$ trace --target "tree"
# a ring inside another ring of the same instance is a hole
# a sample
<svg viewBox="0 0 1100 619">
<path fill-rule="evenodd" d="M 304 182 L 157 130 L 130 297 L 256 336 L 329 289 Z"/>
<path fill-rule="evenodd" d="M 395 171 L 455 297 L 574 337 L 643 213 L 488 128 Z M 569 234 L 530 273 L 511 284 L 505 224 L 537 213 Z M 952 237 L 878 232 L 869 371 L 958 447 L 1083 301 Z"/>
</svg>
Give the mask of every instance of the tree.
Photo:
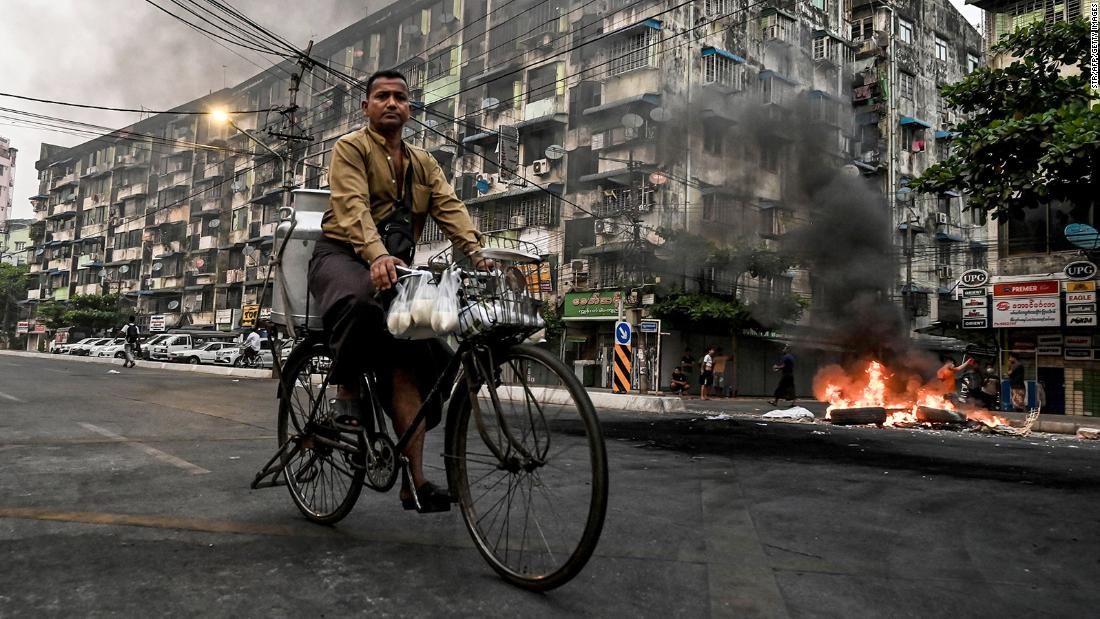
<svg viewBox="0 0 1100 619">
<path fill-rule="evenodd" d="M 11 326 L 13 319 L 19 315 L 19 301 L 27 298 L 27 283 L 28 265 L 12 265 L 0 262 L 0 336 L 5 342 L 9 342 L 13 334 Z"/>
<path fill-rule="evenodd" d="M 1006 53 L 1019 59 L 1003 69 L 980 68 L 961 81 L 941 88 L 946 104 L 969 118 L 956 127 L 948 159 L 928 168 L 923 175 L 909 183 L 911 188 L 928 194 L 960 189 L 967 193 L 969 207 L 984 209 L 996 218 L 1021 214 L 1024 209 L 1057 202 L 1088 206 L 1100 192 L 1100 181 L 1096 172 L 1100 163 L 1100 105 L 1091 105 L 1090 83 L 1089 23 L 1085 20 L 1033 25 L 1008 34 L 992 48 L 994 52 Z M 1078 67 L 1079 75 L 1062 75 L 1063 66 Z"/>
<path fill-rule="evenodd" d="M 76 330 L 88 333 L 120 325 L 125 321 L 119 307 L 119 294 L 88 294 L 74 296 L 67 302 L 53 301 L 41 304 L 37 311 L 37 319 L 45 323 L 47 327 L 53 329 L 65 327 L 71 327 Z"/>
</svg>

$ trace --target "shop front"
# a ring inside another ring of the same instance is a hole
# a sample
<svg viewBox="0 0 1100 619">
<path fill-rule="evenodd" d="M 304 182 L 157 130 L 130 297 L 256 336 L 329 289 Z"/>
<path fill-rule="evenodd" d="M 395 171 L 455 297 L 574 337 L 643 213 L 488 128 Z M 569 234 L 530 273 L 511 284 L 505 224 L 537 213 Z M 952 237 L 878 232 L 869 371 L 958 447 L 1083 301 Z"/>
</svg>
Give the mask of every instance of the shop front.
<svg viewBox="0 0 1100 619">
<path fill-rule="evenodd" d="M 614 325 L 619 318 L 623 303 L 623 292 L 618 290 L 566 293 L 563 298 L 562 317 L 564 326 L 562 358 L 568 366 L 572 366 L 585 387 L 609 387 L 611 378 L 610 365 L 614 343 Z"/>
<path fill-rule="evenodd" d="M 1095 268 L 1081 270 L 1078 263 L 1073 263 L 1060 273 L 1018 275 L 984 278 L 977 272 L 969 284 L 965 273 L 960 286 L 959 299 L 963 307 L 961 327 L 975 335 L 991 331 L 998 350 L 998 369 L 1001 376 L 1007 376 L 1010 368 L 1009 357 L 1014 356 L 1024 367 L 1029 407 L 1041 404 L 1043 413 L 1100 416 L 1100 333 L 1097 328 L 1097 283 Z M 1009 402 L 1007 380 L 1002 390 L 1002 408 Z"/>
</svg>

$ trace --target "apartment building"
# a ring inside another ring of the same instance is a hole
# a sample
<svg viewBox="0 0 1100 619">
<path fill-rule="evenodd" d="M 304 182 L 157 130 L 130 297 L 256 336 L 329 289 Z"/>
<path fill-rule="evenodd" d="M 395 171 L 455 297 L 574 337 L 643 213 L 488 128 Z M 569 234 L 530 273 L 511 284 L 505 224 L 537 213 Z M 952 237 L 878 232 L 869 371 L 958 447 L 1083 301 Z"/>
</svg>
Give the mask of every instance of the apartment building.
<svg viewBox="0 0 1100 619">
<path fill-rule="evenodd" d="M 657 289 L 672 286 L 755 301 L 810 295 L 810 275 L 799 268 L 762 277 L 712 266 L 673 264 L 660 252 L 661 230 L 683 230 L 719 245 L 774 249 L 805 206 L 798 191 L 808 148 L 819 162 L 856 165 L 866 175 L 879 175 L 889 197 L 934 159 L 935 133 L 950 129 L 950 119 L 939 116 L 934 86 L 962 74 L 971 51 L 980 55 L 982 43 L 946 1 L 895 11 L 885 4 L 815 0 L 706 0 L 672 7 L 649 0 L 443 0 L 392 4 L 313 46 L 321 62 L 360 81 L 379 68 L 395 67 L 407 74 L 417 110 L 405 137 L 429 150 L 447 171 L 480 230 L 531 241 L 548 260 L 545 288 L 556 295 L 568 325 L 562 351 L 570 361 L 607 362 L 616 295 L 627 297 L 625 312 L 634 323 L 644 317 Z M 167 325 L 204 324 L 231 327 L 230 312 L 258 299 L 281 195 L 281 160 L 261 157 L 245 136 L 213 125 L 206 117 L 161 114 L 127 129 L 178 141 L 144 150 L 122 133 L 49 155 L 39 162 L 42 190 L 35 205 L 44 222 L 36 295 L 56 298 L 97 288 L 123 292 L 143 318 L 164 315 Z M 312 137 L 294 174 L 307 187 L 325 188 L 332 144 L 342 135 L 361 126 L 360 92 L 317 67 L 304 78 L 299 96 L 301 128 Z M 264 110 L 285 101 L 291 65 L 282 65 L 179 109 L 216 105 L 239 110 Z M 651 368 L 667 377 L 674 351 L 708 342 L 738 350 L 739 365 L 762 367 L 777 338 L 675 332 L 664 339 L 665 362 Z M 279 128 L 284 119 L 275 111 L 233 116 L 245 131 Z M 958 198 L 946 201 L 956 219 L 927 226 L 914 247 L 938 233 L 959 237 Z M 424 259 L 444 247 L 441 230 L 429 223 L 417 255 Z M 766 391 L 763 375 L 740 382 L 742 394 Z M 909 71 L 906 93 L 885 86 Z M 894 42 L 895 32 L 908 22 L 910 39 Z M 815 351 L 804 355 L 803 371 L 813 373 Z M 601 311 L 574 312 L 594 298 Z M 655 338 L 638 344 L 655 357 Z M 947 280 L 930 274 L 927 289 Z"/>
<path fill-rule="evenodd" d="M 8 138 L 0 136 L 0 234 L 6 230 L 8 221 L 12 213 L 13 196 L 15 177 L 15 169 L 18 149 L 12 147 Z"/>
</svg>

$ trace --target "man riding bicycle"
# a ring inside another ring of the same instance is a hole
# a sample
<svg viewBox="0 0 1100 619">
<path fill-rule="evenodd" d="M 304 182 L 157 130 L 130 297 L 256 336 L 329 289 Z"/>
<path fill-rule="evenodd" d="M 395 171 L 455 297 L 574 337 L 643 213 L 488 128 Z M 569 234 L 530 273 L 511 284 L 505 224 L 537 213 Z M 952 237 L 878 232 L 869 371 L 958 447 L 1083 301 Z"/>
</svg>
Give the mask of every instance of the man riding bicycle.
<svg viewBox="0 0 1100 619">
<path fill-rule="evenodd" d="M 402 131 L 411 114 L 407 79 L 398 71 L 378 71 L 366 81 L 367 99 L 360 104 L 369 126 L 341 137 L 333 147 L 329 177 L 331 197 L 322 221 L 323 237 L 318 241 L 309 268 L 309 286 L 320 307 L 333 358 L 329 382 L 338 386 L 334 415 L 342 426 L 362 426 L 370 407 L 360 389 L 362 373 L 374 371 L 383 407 L 392 413 L 397 433 L 405 433 L 446 362 L 449 354 L 434 340 L 395 340 L 384 327 L 384 304 L 375 294 L 390 291 L 398 281 L 396 267 L 411 265 L 415 246 L 429 215 L 461 252 L 472 253 L 478 249 L 478 235 L 464 204 L 457 198 L 442 169 L 428 152 L 403 142 Z M 443 401 L 437 397 L 431 405 L 426 425 L 421 423 L 405 450 L 413 485 L 402 484 L 402 507 L 423 512 L 448 511 L 451 497 L 423 477 L 424 432 L 440 422 Z"/>
<path fill-rule="evenodd" d="M 252 327 L 243 344 L 241 352 L 241 365 L 247 365 L 258 364 L 261 347 L 261 338 L 256 327 Z"/>
</svg>

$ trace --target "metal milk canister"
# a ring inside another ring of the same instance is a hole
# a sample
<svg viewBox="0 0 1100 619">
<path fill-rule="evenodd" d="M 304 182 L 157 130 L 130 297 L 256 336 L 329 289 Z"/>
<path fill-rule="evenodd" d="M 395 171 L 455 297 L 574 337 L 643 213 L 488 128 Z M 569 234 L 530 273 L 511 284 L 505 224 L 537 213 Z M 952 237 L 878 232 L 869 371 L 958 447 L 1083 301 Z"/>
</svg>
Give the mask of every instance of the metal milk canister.
<svg viewBox="0 0 1100 619">
<path fill-rule="evenodd" d="M 322 235 L 321 221 L 328 206 L 330 192 L 326 190 L 298 189 L 293 191 L 293 208 L 280 210 L 280 221 L 274 234 L 274 250 L 278 252 L 279 266 L 275 274 L 271 319 L 274 323 L 286 327 L 290 322 L 295 329 L 322 330 L 322 325 L 318 304 L 308 296 L 308 266 L 316 242 Z M 309 313 L 307 326 L 307 304 Z"/>
</svg>

